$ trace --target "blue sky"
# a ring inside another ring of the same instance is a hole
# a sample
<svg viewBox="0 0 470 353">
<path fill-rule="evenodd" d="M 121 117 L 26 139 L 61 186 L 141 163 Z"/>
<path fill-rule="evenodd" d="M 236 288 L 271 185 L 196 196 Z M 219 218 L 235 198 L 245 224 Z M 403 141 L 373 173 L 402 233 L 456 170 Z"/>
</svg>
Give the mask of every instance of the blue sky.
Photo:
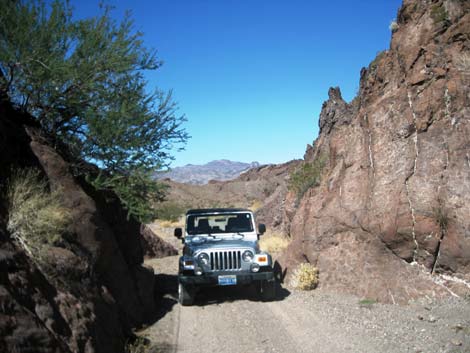
<svg viewBox="0 0 470 353">
<path fill-rule="evenodd" d="M 396 16 L 402 0 L 327 1 L 299 0 L 288 1 L 266 0 L 108 0 L 116 9 L 113 13 L 118 19 L 126 9 L 132 11 L 136 29 L 144 32 L 145 45 L 158 50 L 159 58 L 165 62 L 161 69 L 148 75 L 149 88 L 173 89 L 173 95 L 179 106 L 179 111 L 187 117 L 186 129 L 192 137 L 183 152 L 175 152 L 172 167 L 188 164 L 202 164 L 215 159 L 227 159 L 244 162 L 279 163 L 298 158 L 302 158 L 307 144 L 311 144 L 318 134 L 318 116 L 330 86 L 340 86 L 345 100 L 350 101 L 358 90 L 360 68 L 369 64 L 380 50 L 388 49 L 391 35 L 388 25 Z M 80 17 L 98 14 L 98 0 L 72 0 L 76 15 Z"/>
</svg>

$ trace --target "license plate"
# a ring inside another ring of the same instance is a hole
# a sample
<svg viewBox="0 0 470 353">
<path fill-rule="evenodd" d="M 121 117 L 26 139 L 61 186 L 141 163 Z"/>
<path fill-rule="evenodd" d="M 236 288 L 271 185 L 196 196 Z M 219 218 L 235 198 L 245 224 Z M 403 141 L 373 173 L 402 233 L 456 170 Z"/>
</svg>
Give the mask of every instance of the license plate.
<svg viewBox="0 0 470 353">
<path fill-rule="evenodd" d="M 218 284 L 222 286 L 229 285 L 235 285 L 237 284 L 237 280 L 236 275 L 221 275 L 219 276 L 218 277 Z"/>
</svg>

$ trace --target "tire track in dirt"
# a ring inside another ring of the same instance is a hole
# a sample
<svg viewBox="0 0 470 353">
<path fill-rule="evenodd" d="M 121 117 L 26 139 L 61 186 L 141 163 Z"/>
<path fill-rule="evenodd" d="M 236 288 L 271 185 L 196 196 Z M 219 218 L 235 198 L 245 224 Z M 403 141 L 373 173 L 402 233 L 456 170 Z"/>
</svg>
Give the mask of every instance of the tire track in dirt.
<svg viewBox="0 0 470 353">
<path fill-rule="evenodd" d="M 467 300 L 454 298 L 444 301 L 433 301 L 428 299 L 405 306 L 378 303 L 362 304 L 359 298 L 343 293 L 334 293 L 318 290 L 311 292 L 290 292 L 283 290 L 276 301 L 265 303 L 258 300 L 255 290 L 250 287 L 216 287 L 203 290 L 199 293 L 193 306 L 183 307 L 177 303 L 177 256 L 149 261 L 157 274 L 157 281 L 162 291 L 161 309 L 156 322 L 141 333 L 149 338 L 152 343 L 151 353 L 166 353 L 175 352 L 190 353 L 208 352 L 247 353 L 290 352 L 294 353 L 315 352 L 395 352 L 470 352 L 470 306 Z"/>
</svg>

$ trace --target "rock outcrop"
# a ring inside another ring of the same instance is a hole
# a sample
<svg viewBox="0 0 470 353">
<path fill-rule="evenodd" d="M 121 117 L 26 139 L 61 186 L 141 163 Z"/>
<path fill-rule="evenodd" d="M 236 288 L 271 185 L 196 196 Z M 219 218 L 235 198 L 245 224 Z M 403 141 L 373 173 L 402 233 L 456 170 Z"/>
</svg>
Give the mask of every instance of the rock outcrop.
<svg viewBox="0 0 470 353">
<path fill-rule="evenodd" d="M 177 255 L 178 253 L 177 249 L 174 246 L 157 236 L 150 227 L 146 225 L 141 225 L 141 242 L 142 248 L 144 252 L 144 258 L 148 259 L 151 258 L 159 258 L 168 256 Z"/>
<path fill-rule="evenodd" d="M 72 221 L 63 238 L 47 250 L 48 265 L 41 265 L 29 256 L 13 241 L 7 230 L 8 211 L 3 198 L 0 202 L 0 352 L 124 352 L 125 343 L 131 334 L 132 329 L 152 320 L 155 313 L 154 271 L 143 266 L 143 252 L 141 244 L 140 223 L 132 219 L 127 220 L 126 214 L 115 195 L 96 192 L 83 180 L 73 175 L 68 163 L 51 145 L 30 117 L 16 110 L 4 99 L 0 105 L 0 183 L 3 187 L 11 167 L 20 168 L 38 168 L 47 180 L 51 189 L 60 189 L 64 206 L 70 210 Z"/>
<path fill-rule="evenodd" d="M 289 195 L 283 218 L 288 220 L 293 241 L 284 258 L 284 263 L 288 268 L 305 259 L 319 266 L 321 286 L 350 292 L 363 296 L 391 302 L 405 302 L 419 296 L 459 295 L 470 291 L 470 167 L 470 2 L 458 0 L 423 1 L 405 0 L 398 14 L 390 49 L 379 54 L 369 67 L 362 70 L 359 95 L 349 104 L 343 101 L 338 87 L 330 89 L 328 101 L 324 103 L 320 118 L 320 135 L 304 156 L 307 164 L 320 156 L 327 156 L 328 162 L 323 171 L 321 185 L 310 189 L 296 206 L 294 195 Z"/>
</svg>

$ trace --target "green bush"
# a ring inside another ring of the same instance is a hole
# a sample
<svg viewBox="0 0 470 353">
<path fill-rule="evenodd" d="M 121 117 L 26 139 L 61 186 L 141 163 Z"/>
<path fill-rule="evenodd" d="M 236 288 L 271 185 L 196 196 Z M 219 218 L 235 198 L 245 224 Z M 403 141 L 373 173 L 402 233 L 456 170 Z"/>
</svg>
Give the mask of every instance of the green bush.
<svg viewBox="0 0 470 353">
<path fill-rule="evenodd" d="M 152 218 L 152 202 L 159 197 L 160 190 L 152 177 L 155 172 L 167 166 L 173 159 L 173 152 L 184 146 L 189 137 L 183 127 L 186 117 L 178 112 L 178 106 L 173 99 L 171 90 L 166 92 L 149 85 L 146 73 L 158 70 L 162 64 L 155 50 L 144 45 L 142 32 L 136 31 L 130 12 L 125 13 L 120 20 L 116 20 L 111 6 L 103 4 L 95 16 L 84 18 L 73 13 L 73 8 L 68 0 L 0 0 L 0 90 L 22 111 L 29 113 L 49 136 L 66 150 L 71 167 L 79 174 L 85 173 L 92 185 L 98 189 L 114 190 L 129 213 L 143 223 Z M 83 166 L 83 160 L 94 164 L 103 171 L 97 175 Z"/>
<path fill-rule="evenodd" d="M 322 171 L 325 166 L 327 161 L 327 157 L 323 155 L 316 158 L 313 162 L 309 163 L 304 163 L 291 174 L 288 185 L 289 191 L 295 192 L 299 201 L 309 188 L 320 185 Z"/>
<path fill-rule="evenodd" d="M 387 52 L 386 50 L 382 50 L 384 51 L 377 52 L 377 54 L 373 61 L 369 64 L 369 71 L 374 71 L 376 70 L 379 63 L 386 54 Z M 394 31 L 392 28 L 392 26 L 390 30 Z M 395 31 L 397 29 L 396 27 Z M 393 25 L 389 25 L 391 26 Z"/>
<path fill-rule="evenodd" d="M 181 216 L 185 213 L 186 209 L 186 207 L 177 203 L 173 202 L 167 202 L 163 203 L 158 207 L 156 211 L 157 215 L 157 219 L 162 220 L 170 221 L 173 222 L 177 222 Z"/>
<path fill-rule="evenodd" d="M 146 223 L 150 222 L 156 217 L 157 211 L 154 205 L 163 200 L 168 186 L 153 179 L 150 174 L 141 170 L 137 170 L 126 175 L 101 172 L 96 177 L 87 177 L 86 180 L 97 190 L 105 190 L 114 192 L 120 199 L 122 204 L 127 211 L 128 217 L 133 216 L 141 222 Z"/>
<path fill-rule="evenodd" d="M 41 256 L 44 246 L 50 245 L 59 240 L 71 220 L 71 216 L 69 210 L 62 205 L 60 199 L 60 189 L 49 193 L 47 182 L 41 177 L 38 170 L 30 169 L 19 169 L 12 172 L 7 185 L 6 196 L 8 204 L 8 211 L 9 217 L 7 227 L 11 234 L 32 257 L 37 259 Z"/>
<path fill-rule="evenodd" d="M 439 4 L 441 5 L 436 5 L 432 6 L 431 11 L 431 16 L 435 23 L 437 24 L 442 22 L 446 24 L 448 24 L 449 20 L 448 14 L 443 4 Z"/>
<path fill-rule="evenodd" d="M 361 307 L 365 307 L 370 308 L 372 305 L 377 304 L 377 300 L 375 299 L 369 298 L 365 298 L 359 301 L 359 304 Z"/>
</svg>

